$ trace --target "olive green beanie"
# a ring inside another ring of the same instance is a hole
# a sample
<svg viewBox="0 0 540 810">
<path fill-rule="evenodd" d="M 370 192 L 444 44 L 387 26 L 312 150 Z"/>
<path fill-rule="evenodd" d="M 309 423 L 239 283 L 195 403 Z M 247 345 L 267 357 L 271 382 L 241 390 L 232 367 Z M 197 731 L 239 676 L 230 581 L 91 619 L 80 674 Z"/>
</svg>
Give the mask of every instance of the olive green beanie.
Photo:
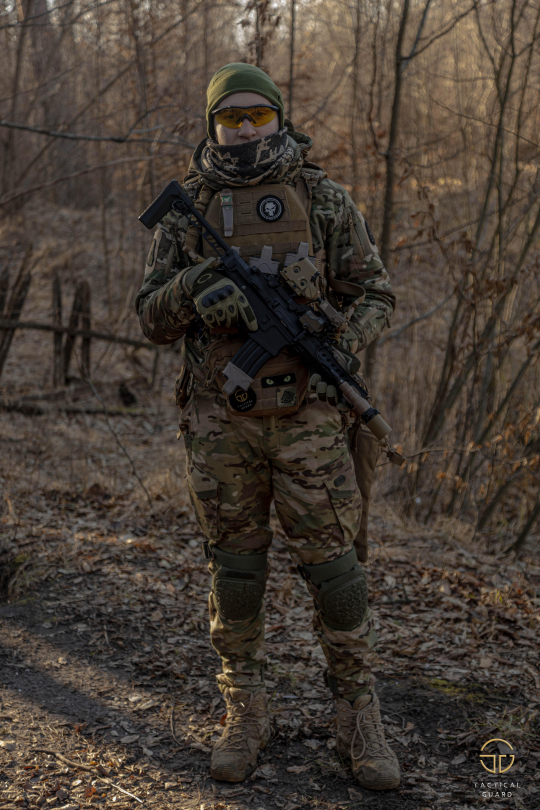
<svg viewBox="0 0 540 810">
<path fill-rule="evenodd" d="M 279 107 L 279 120 L 280 130 L 284 125 L 284 104 L 281 92 L 267 74 L 262 70 L 254 65 L 243 63 L 232 63 L 226 65 L 216 72 L 209 84 L 207 92 L 207 104 L 206 115 L 208 137 L 215 138 L 212 110 L 216 108 L 222 100 L 233 93 L 248 92 L 256 93 L 263 96 L 273 104 Z"/>
</svg>

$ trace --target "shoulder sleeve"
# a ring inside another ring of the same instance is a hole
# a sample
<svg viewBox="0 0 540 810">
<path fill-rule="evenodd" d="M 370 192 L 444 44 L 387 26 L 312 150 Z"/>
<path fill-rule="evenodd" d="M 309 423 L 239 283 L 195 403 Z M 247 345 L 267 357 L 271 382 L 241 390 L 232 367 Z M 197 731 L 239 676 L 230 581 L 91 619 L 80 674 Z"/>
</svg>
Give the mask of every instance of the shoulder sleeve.
<svg viewBox="0 0 540 810">
<path fill-rule="evenodd" d="M 192 304 L 186 297 L 181 284 L 181 277 L 185 269 L 191 265 L 182 247 L 187 229 L 187 220 L 178 216 L 175 212 L 171 212 L 161 220 L 153 238 L 146 262 L 143 284 L 135 300 L 135 305 L 143 332 L 150 341 L 159 345 L 171 343 L 184 335 L 195 316 Z"/>
<path fill-rule="evenodd" d="M 392 291 L 389 276 L 381 260 L 373 234 L 366 220 L 356 207 L 347 191 L 332 180 L 324 179 L 318 183 L 313 193 L 311 218 L 315 252 L 323 248 L 326 254 L 327 278 L 330 288 L 343 299 L 343 308 L 349 317 L 349 327 L 356 335 L 359 351 L 364 348 L 379 335 L 385 325 L 389 325 L 395 306 L 395 297 Z"/>
</svg>

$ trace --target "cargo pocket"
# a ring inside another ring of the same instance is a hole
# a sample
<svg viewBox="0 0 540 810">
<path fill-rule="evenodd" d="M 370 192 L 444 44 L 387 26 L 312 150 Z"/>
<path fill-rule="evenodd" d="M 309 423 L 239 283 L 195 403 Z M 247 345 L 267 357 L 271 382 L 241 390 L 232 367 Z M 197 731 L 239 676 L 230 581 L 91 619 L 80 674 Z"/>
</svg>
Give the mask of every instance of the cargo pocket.
<svg viewBox="0 0 540 810">
<path fill-rule="evenodd" d="M 344 459 L 343 466 L 326 479 L 326 486 L 336 516 L 343 533 L 343 545 L 353 545 L 361 525 L 362 503 L 361 494 L 356 481 L 354 469 L 351 458 L 347 455 Z"/>
<path fill-rule="evenodd" d="M 209 541 L 218 541 L 219 487 L 219 477 L 204 471 L 195 465 L 189 463 L 187 473 L 188 486 L 191 500 L 196 516 L 199 527 Z"/>
</svg>

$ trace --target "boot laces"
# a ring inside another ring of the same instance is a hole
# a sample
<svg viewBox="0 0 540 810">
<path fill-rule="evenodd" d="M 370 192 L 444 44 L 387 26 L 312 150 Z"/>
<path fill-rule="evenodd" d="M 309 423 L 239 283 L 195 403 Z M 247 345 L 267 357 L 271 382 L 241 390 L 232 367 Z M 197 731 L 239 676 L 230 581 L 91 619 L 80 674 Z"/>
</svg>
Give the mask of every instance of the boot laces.
<svg viewBox="0 0 540 810">
<path fill-rule="evenodd" d="M 252 708 L 254 693 L 250 693 L 248 702 L 240 701 L 234 701 L 230 697 L 227 706 L 228 711 L 227 724 L 225 734 L 222 738 L 227 740 L 227 745 L 233 748 L 241 749 L 246 740 L 246 731 L 252 731 L 254 737 L 259 737 L 258 721 L 255 713 Z"/>
<path fill-rule="evenodd" d="M 361 760 L 367 750 L 371 756 L 375 758 L 392 760 L 392 757 L 387 747 L 382 726 L 373 713 L 368 710 L 371 708 L 371 703 L 357 712 L 355 724 L 352 709 L 348 718 L 352 726 L 354 722 L 354 729 L 351 742 L 351 760 Z M 362 744 L 362 749 L 359 754 L 355 754 L 354 749 L 358 737 Z"/>
</svg>

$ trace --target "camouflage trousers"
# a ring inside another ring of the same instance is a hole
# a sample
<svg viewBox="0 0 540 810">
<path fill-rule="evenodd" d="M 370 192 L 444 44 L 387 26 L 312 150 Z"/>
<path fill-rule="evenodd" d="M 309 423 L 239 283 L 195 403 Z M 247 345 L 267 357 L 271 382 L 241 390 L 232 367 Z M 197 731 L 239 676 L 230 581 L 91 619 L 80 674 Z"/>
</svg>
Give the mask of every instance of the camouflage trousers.
<svg viewBox="0 0 540 810">
<path fill-rule="evenodd" d="M 318 564 L 329 562 L 351 550 L 360 527 L 362 502 L 349 449 L 346 425 L 337 409 L 310 396 L 294 415 L 252 418 L 228 412 L 224 396 L 199 387 L 182 410 L 180 425 L 186 447 L 188 487 L 199 525 L 210 545 L 235 554 L 248 554 L 266 551 L 271 546 L 270 509 L 273 500 L 277 515 L 286 536 L 289 553 L 296 564 Z M 211 643 L 222 659 L 223 673 L 217 681 L 240 687 L 256 688 L 263 682 L 265 666 L 265 615 L 264 600 L 257 615 L 242 621 L 225 621 L 218 613 L 214 597 L 210 592 L 209 601 Z M 371 612 L 368 606 L 360 626 L 351 631 L 337 631 L 326 626 L 318 610 L 314 608 L 313 627 L 326 658 L 332 691 L 350 699 L 368 691 L 375 681 L 370 665 L 371 653 L 377 641 Z M 215 573 L 212 561 L 208 569 Z"/>
</svg>

